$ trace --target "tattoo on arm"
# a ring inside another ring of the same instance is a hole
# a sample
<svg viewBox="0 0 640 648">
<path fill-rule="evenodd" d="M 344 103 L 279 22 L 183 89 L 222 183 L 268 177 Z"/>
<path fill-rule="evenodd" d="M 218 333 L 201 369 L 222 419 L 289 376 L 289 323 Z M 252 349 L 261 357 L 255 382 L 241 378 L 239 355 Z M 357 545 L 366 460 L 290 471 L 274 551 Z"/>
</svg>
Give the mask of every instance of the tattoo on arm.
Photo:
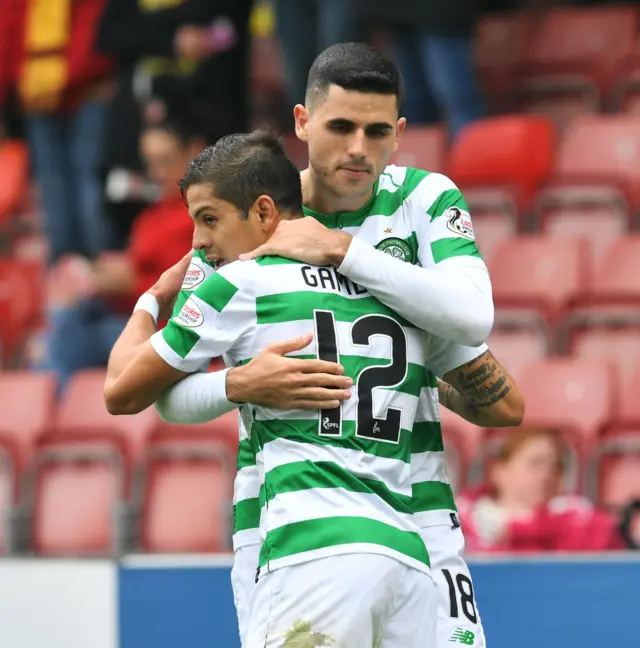
<svg viewBox="0 0 640 648">
<path fill-rule="evenodd" d="M 490 408 L 500 402 L 511 392 L 513 384 L 511 378 L 489 350 L 477 358 L 446 374 L 444 378 L 446 382 L 439 381 L 439 398 L 441 404 L 466 419 L 479 425 L 490 424 L 491 412 Z"/>
</svg>

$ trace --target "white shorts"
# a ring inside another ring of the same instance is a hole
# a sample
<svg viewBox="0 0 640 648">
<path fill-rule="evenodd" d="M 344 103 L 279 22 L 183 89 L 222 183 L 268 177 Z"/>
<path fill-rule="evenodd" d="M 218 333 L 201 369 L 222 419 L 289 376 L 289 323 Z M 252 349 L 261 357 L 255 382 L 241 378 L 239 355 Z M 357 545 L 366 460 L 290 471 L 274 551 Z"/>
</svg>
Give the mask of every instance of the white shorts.
<svg viewBox="0 0 640 648">
<path fill-rule="evenodd" d="M 420 532 L 429 553 L 433 577 L 436 585 L 438 599 L 437 648 L 451 648 L 469 646 L 476 648 L 486 648 L 485 637 L 475 600 L 475 595 L 468 567 L 463 558 L 465 543 L 462 528 L 449 525 L 422 528 Z"/>
<path fill-rule="evenodd" d="M 251 598 L 256 585 L 256 579 L 261 544 L 254 544 L 238 548 L 235 552 L 233 566 L 231 572 L 231 581 L 238 621 L 239 633 L 242 647 L 244 646 L 249 620 Z"/>
<path fill-rule="evenodd" d="M 287 646 L 328 646 L 358 648 L 422 648 L 435 645 L 437 599 L 434 582 L 430 575 L 411 568 L 390 557 L 373 554 L 341 554 L 283 568 L 261 576 L 254 590 L 245 648 L 283 648 Z"/>
<path fill-rule="evenodd" d="M 437 648 L 451 648 L 468 645 L 477 648 L 487 648 L 480 617 L 477 609 L 473 587 L 468 568 L 463 558 L 464 548 L 464 538 L 461 528 L 454 528 L 450 525 L 421 528 L 421 534 L 429 552 L 433 576 L 437 590 Z M 240 636 L 243 647 L 249 621 L 250 601 L 254 589 L 260 548 L 259 544 L 240 548 L 236 552 L 231 577 L 238 618 Z"/>
</svg>

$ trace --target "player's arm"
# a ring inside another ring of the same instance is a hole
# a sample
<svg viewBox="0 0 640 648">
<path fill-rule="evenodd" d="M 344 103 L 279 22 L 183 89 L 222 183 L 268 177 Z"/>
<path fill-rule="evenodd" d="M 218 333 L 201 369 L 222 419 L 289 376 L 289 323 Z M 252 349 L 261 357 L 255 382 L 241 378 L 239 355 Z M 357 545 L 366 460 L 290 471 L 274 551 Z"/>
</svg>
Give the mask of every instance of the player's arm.
<svg viewBox="0 0 640 648">
<path fill-rule="evenodd" d="M 524 399 L 515 382 L 504 368 L 496 359 L 486 345 L 471 347 L 457 344 L 435 337 L 428 338 L 427 368 L 438 377 L 438 391 L 440 404 L 465 419 L 481 427 L 498 427 L 515 426 L 521 423 L 524 412 Z"/>
<path fill-rule="evenodd" d="M 450 179 L 439 174 L 431 174 L 421 182 L 427 189 L 420 187 L 413 191 L 420 196 L 411 197 L 412 220 L 418 241 L 418 258 L 420 265 L 405 263 L 357 239 L 351 240 L 347 249 L 339 250 L 334 261 L 341 273 L 366 289 L 386 305 L 423 330 L 446 340 L 473 347 L 483 344 L 493 327 L 494 311 L 491 283 L 488 272 L 476 245 L 467 206 L 461 193 Z"/>
<path fill-rule="evenodd" d="M 459 191 L 449 179 L 438 174 L 430 174 L 423 182 L 429 181 L 429 190 L 422 188 L 423 198 L 415 201 L 413 224 L 418 241 L 419 265 L 409 264 L 369 245 L 345 232 L 330 230 L 311 217 L 281 222 L 271 239 L 255 250 L 240 257 L 247 259 L 262 255 L 279 255 L 316 265 L 333 265 L 342 274 L 366 289 L 383 303 L 421 329 L 449 341 L 474 347 L 484 342 L 492 328 L 494 313 L 491 285 L 487 269 L 475 245 L 472 229 L 466 230 L 458 218 L 454 223 L 447 210 L 458 205 L 466 211 L 463 223 L 467 223 L 466 205 Z"/>
<path fill-rule="evenodd" d="M 488 349 L 480 356 L 446 373 L 442 380 L 438 379 L 438 391 L 440 404 L 468 421 L 482 427 L 505 427 L 521 425 L 524 414 L 524 398 L 514 380 Z"/>
<path fill-rule="evenodd" d="M 105 387 L 105 399 L 108 411 L 114 414 L 132 414 L 144 410 L 156 401 L 170 385 L 199 369 L 213 357 L 217 357 L 228 351 L 248 329 L 252 314 L 255 310 L 255 299 L 229 281 L 220 271 L 208 278 L 184 304 L 178 316 L 171 319 L 163 330 L 156 333 L 144 343 L 135 356 L 115 378 L 108 378 Z"/>
</svg>

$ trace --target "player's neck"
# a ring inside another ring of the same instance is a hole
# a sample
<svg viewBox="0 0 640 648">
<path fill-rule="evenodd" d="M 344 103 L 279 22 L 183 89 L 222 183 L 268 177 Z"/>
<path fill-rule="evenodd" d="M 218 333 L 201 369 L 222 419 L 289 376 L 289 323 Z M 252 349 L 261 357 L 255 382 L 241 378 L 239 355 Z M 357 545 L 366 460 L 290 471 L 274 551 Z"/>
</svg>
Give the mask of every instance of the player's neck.
<svg viewBox="0 0 640 648">
<path fill-rule="evenodd" d="M 338 196 L 321 183 L 317 177 L 309 168 L 301 172 L 302 193 L 303 197 L 303 203 L 306 208 L 319 213 L 329 214 L 337 212 L 347 212 L 356 211 L 366 205 L 371 198 L 372 191 L 364 195 L 351 197 Z"/>
</svg>

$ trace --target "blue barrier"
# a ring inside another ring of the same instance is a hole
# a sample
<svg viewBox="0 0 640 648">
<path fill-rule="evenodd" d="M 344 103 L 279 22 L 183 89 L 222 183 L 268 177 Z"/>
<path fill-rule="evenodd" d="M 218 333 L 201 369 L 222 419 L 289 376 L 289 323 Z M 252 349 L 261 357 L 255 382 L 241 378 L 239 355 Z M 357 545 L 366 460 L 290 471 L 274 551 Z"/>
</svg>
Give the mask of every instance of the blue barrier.
<svg viewBox="0 0 640 648">
<path fill-rule="evenodd" d="M 640 646 L 640 614 L 636 611 L 640 598 L 640 560 L 629 554 L 619 555 L 525 559 L 493 559 L 470 561 L 478 603 L 490 648 L 607 648 L 615 646 Z M 139 648 L 146 645 L 155 648 L 239 648 L 229 574 L 230 558 L 144 558 L 127 559 L 120 568 L 118 605 L 119 609 L 120 648 Z"/>
</svg>

